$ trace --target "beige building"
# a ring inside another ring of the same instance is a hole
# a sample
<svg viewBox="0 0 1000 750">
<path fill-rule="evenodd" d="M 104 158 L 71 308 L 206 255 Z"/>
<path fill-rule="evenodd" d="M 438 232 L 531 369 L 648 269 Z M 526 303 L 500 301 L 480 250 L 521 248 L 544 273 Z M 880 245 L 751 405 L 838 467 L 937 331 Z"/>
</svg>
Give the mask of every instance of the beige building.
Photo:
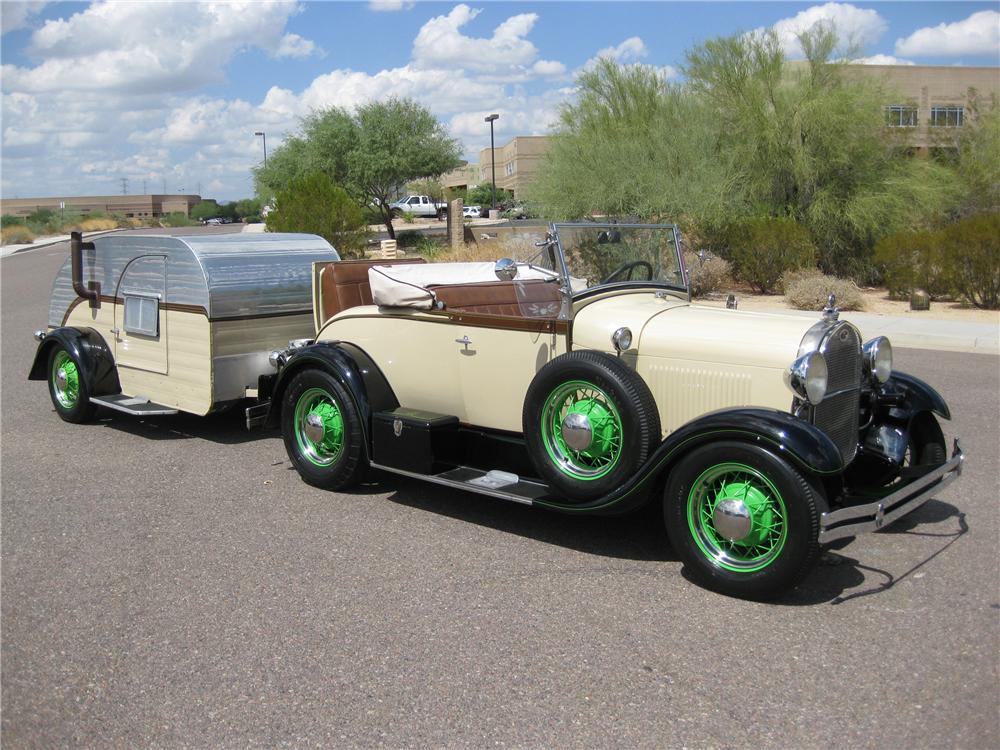
<svg viewBox="0 0 1000 750">
<path fill-rule="evenodd" d="M 524 189 L 533 179 L 539 169 L 541 160 L 549 147 L 549 138 L 545 136 L 517 136 L 504 145 L 496 149 L 494 154 L 495 162 L 496 187 L 512 191 L 519 198 Z M 485 148 L 480 151 L 479 171 L 481 183 L 491 183 L 493 178 L 490 148 Z"/>
<path fill-rule="evenodd" d="M 466 190 L 479 184 L 480 180 L 478 164 L 472 164 L 465 162 L 460 166 L 443 175 L 441 179 L 442 186 L 446 189 L 451 190 Z"/>
<path fill-rule="evenodd" d="M 158 217 L 172 213 L 181 213 L 188 216 L 191 208 L 203 200 L 199 195 L 114 195 L 110 196 L 90 196 L 86 197 L 70 196 L 9 199 L 0 200 L 0 212 L 4 215 L 9 215 L 26 217 L 39 209 L 65 210 L 77 213 L 88 213 L 97 212 L 122 214 L 128 217 Z"/>
<path fill-rule="evenodd" d="M 846 67 L 851 74 L 881 77 L 896 97 L 885 103 L 886 121 L 890 128 L 899 129 L 906 145 L 925 155 L 933 148 L 948 147 L 954 144 L 954 136 L 978 110 L 987 110 L 1000 102 L 1000 67 L 855 65 Z"/>
</svg>

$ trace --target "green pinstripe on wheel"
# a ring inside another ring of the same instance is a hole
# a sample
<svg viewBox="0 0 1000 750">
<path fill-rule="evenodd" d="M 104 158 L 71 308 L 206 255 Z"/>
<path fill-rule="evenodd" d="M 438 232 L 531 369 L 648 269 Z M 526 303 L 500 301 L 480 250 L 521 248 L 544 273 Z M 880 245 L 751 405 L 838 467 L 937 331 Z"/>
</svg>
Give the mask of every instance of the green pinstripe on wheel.
<svg viewBox="0 0 1000 750">
<path fill-rule="evenodd" d="M 314 465 L 322 467 L 329 466 L 338 460 L 344 448 L 345 428 L 343 415 L 334 397 L 321 388 L 310 388 L 303 392 L 296 403 L 294 414 L 294 432 L 297 444 L 301 454 Z"/>
<path fill-rule="evenodd" d="M 623 440 L 623 427 L 619 412 L 610 396 L 602 389 L 591 383 L 579 379 L 561 384 L 552 391 L 544 403 L 541 416 L 541 437 L 549 457 L 563 474 L 578 480 L 593 480 L 604 476 L 614 469 L 621 457 Z M 581 449 L 573 449 L 567 442 L 563 427 L 565 421 L 571 414 L 585 417 L 593 435 L 589 445 Z"/>
<path fill-rule="evenodd" d="M 64 409 L 71 409 L 79 402 L 80 380 L 78 369 L 72 357 L 65 351 L 61 350 L 54 357 L 50 376 L 56 400 Z"/>
<path fill-rule="evenodd" d="M 763 570 L 779 558 L 787 538 L 787 513 L 783 498 L 772 481 L 760 471 L 744 464 L 729 462 L 714 465 L 705 470 L 692 485 L 688 495 L 686 512 L 689 529 L 698 548 L 712 564 L 729 571 L 747 573 Z M 726 520 L 723 511 L 726 507 L 741 514 L 737 523 L 740 532 L 726 534 L 720 527 Z"/>
</svg>

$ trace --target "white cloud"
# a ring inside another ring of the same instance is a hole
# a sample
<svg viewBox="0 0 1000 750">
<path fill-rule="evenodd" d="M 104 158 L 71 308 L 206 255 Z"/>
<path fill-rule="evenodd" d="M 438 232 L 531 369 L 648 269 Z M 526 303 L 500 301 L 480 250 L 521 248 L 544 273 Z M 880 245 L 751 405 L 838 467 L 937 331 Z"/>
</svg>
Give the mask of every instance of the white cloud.
<svg viewBox="0 0 1000 750">
<path fill-rule="evenodd" d="M 648 50 L 645 44 L 639 36 L 632 36 L 616 46 L 604 48 L 598 51 L 594 58 L 610 57 L 620 62 L 634 62 L 648 55 Z"/>
<path fill-rule="evenodd" d="M 819 24 L 828 24 L 841 42 L 863 48 L 878 41 L 888 28 L 888 24 L 875 10 L 858 8 L 852 4 L 829 2 L 805 9 L 792 17 L 779 20 L 772 27 L 777 35 L 783 49 L 789 57 L 801 59 L 804 55 L 798 36 Z M 759 33 L 762 29 L 757 29 L 754 33 Z"/>
<path fill-rule="evenodd" d="M 281 39 L 277 47 L 273 54 L 274 58 L 303 58 L 308 57 L 314 54 L 321 54 L 322 50 L 312 41 L 293 33 L 287 33 Z"/>
<path fill-rule="evenodd" d="M 370 10 L 378 12 L 387 12 L 404 11 L 412 9 L 416 3 L 412 0 L 370 0 L 368 6 Z"/>
<path fill-rule="evenodd" d="M 33 68 L 4 67 L 5 88 L 32 92 L 93 90 L 119 92 L 151 91 L 166 92 L 181 91 L 224 80 L 224 67 L 238 51 L 254 45 L 275 56 L 314 52 L 315 44 L 293 34 L 282 34 L 287 21 L 300 7 L 290 0 L 272 0 L 267 2 L 217 3 L 133 3 L 97 2 L 67 19 L 49 20 L 33 34 L 28 53 L 43 61 Z"/>
<path fill-rule="evenodd" d="M 5 34 L 28 26 L 30 18 L 38 13 L 49 3 L 43 0 L 5 0 L 0 7 L 0 33 Z"/>
<path fill-rule="evenodd" d="M 848 62 L 852 64 L 873 65 L 914 65 L 915 63 L 911 61 L 884 54 L 876 54 L 871 56 L 852 59 Z"/>
<path fill-rule="evenodd" d="M 974 13 L 962 21 L 919 29 L 907 37 L 896 40 L 894 50 L 896 54 L 911 56 L 936 56 L 955 57 L 967 55 L 1000 55 L 1000 12 L 989 10 Z"/>
<path fill-rule="evenodd" d="M 510 17 L 495 28 L 490 38 L 468 37 L 459 30 L 476 18 L 481 11 L 460 3 L 446 15 L 434 17 L 422 26 L 413 43 L 412 57 L 415 67 L 437 69 L 457 68 L 492 74 L 521 73 L 538 59 L 538 50 L 531 42 L 524 38 L 532 29 L 538 17 L 535 13 L 521 14 Z"/>
</svg>

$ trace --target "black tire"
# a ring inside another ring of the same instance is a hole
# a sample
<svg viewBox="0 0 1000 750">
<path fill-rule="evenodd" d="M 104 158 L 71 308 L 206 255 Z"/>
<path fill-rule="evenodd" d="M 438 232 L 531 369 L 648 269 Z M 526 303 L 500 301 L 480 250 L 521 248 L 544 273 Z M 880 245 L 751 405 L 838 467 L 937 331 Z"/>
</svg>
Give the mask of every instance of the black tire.
<svg viewBox="0 0 1000 750">
<path fill-rule="evenodd" d="M 49 354 L 47 376 L 50 397 L 56 412 L 62 420 L 72 423 L 84 423 L 92 420 L 98 408 L 90 400 L 90 394 L 83 367 L 70 351 L 61 345 L 53 346 Z"/>
<path fill-rule="evenodd" d="M 285 391 L 281 405 L 281 427 L 286 450 L 291 462 L 306 483 L 323 489 L 334 490 L 344 488 L 359 481 L 367 468 L 361 419 L 352 397 L 341 383 L 327 372 L 317 369 L 305 369 L 295 375 Z M 309 417 L 315 417 L 315 424 L 310 424 Z"/>
<path fill-rule="evenodd" d="M 943 433 L 935 417 L 928 412 L 921 412 L 911 422 L 909 442 L 907 448 L 907 454 L 903 464 L 912 467 L 937 466 L 947 462 L 947 448 Z"/>
<path fill-rule="evenodd" d="M 583 501 L 603 496 L 628 480 L 649 456 L 661 438 L 659 416 L 653 396 L 638 374 L 619 359 L 600 352 L 578 351 L 559 356 L 541 368 L 528 388 L 523 408 L 522 423 L 529 454 L 540 476 L 555 490 L 571 500 Z M 586 418 L 591 442 L 586 448 L 574 450 L 566 441 L 565 419 L 574 411 Z"/>
<path fill-rule="evenodd" d="M 693 578 L 707 588 L 734 597 L 759 600 L 773 598 L 794 586 L 814 563 L 819 554 L 818 535 L 820 513 L 827 507 L 821 491 L 791 465 L 760 446 L 735 442 L 722 442 L 699 447 L 683 458 L 671 472 L 666 485 L 663 503 L 664 518 L 670 543 Z M 721 503 L 729 503 L 728 514 L 719 512 Z"/>
</svg>

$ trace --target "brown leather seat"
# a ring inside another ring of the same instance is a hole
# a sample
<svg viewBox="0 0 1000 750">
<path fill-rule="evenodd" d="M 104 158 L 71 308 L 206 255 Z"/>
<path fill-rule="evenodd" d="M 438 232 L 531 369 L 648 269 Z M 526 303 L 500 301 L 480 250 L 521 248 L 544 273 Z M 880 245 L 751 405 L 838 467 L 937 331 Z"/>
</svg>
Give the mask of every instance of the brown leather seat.
<svg viewBox="0 0 1000 750">
<path fill-rule="evenodd" d="M 547 318 L 555 319 L 558 315 L 560 299 L 558 282 L 540 280 L 528 280 L 519 282 L 501 281 L 451 285 L 442 285 L 430 287 L 439 301 L 444 303 L 445 309 L 450 311 L 516 317 Z"/>
<path fill-rule="evenodd" d="M 375 260 L 345 260 L 328 263 L 320 272 L 320 282 L 324 322 L 345 309 L 357 306 L 374 304 L 368 276 L 368 269 L 374 266 L 385 265 L 395 265 L 426 262 L 423 258 L 409 258 L 407 259 Z"/>
</svg>

